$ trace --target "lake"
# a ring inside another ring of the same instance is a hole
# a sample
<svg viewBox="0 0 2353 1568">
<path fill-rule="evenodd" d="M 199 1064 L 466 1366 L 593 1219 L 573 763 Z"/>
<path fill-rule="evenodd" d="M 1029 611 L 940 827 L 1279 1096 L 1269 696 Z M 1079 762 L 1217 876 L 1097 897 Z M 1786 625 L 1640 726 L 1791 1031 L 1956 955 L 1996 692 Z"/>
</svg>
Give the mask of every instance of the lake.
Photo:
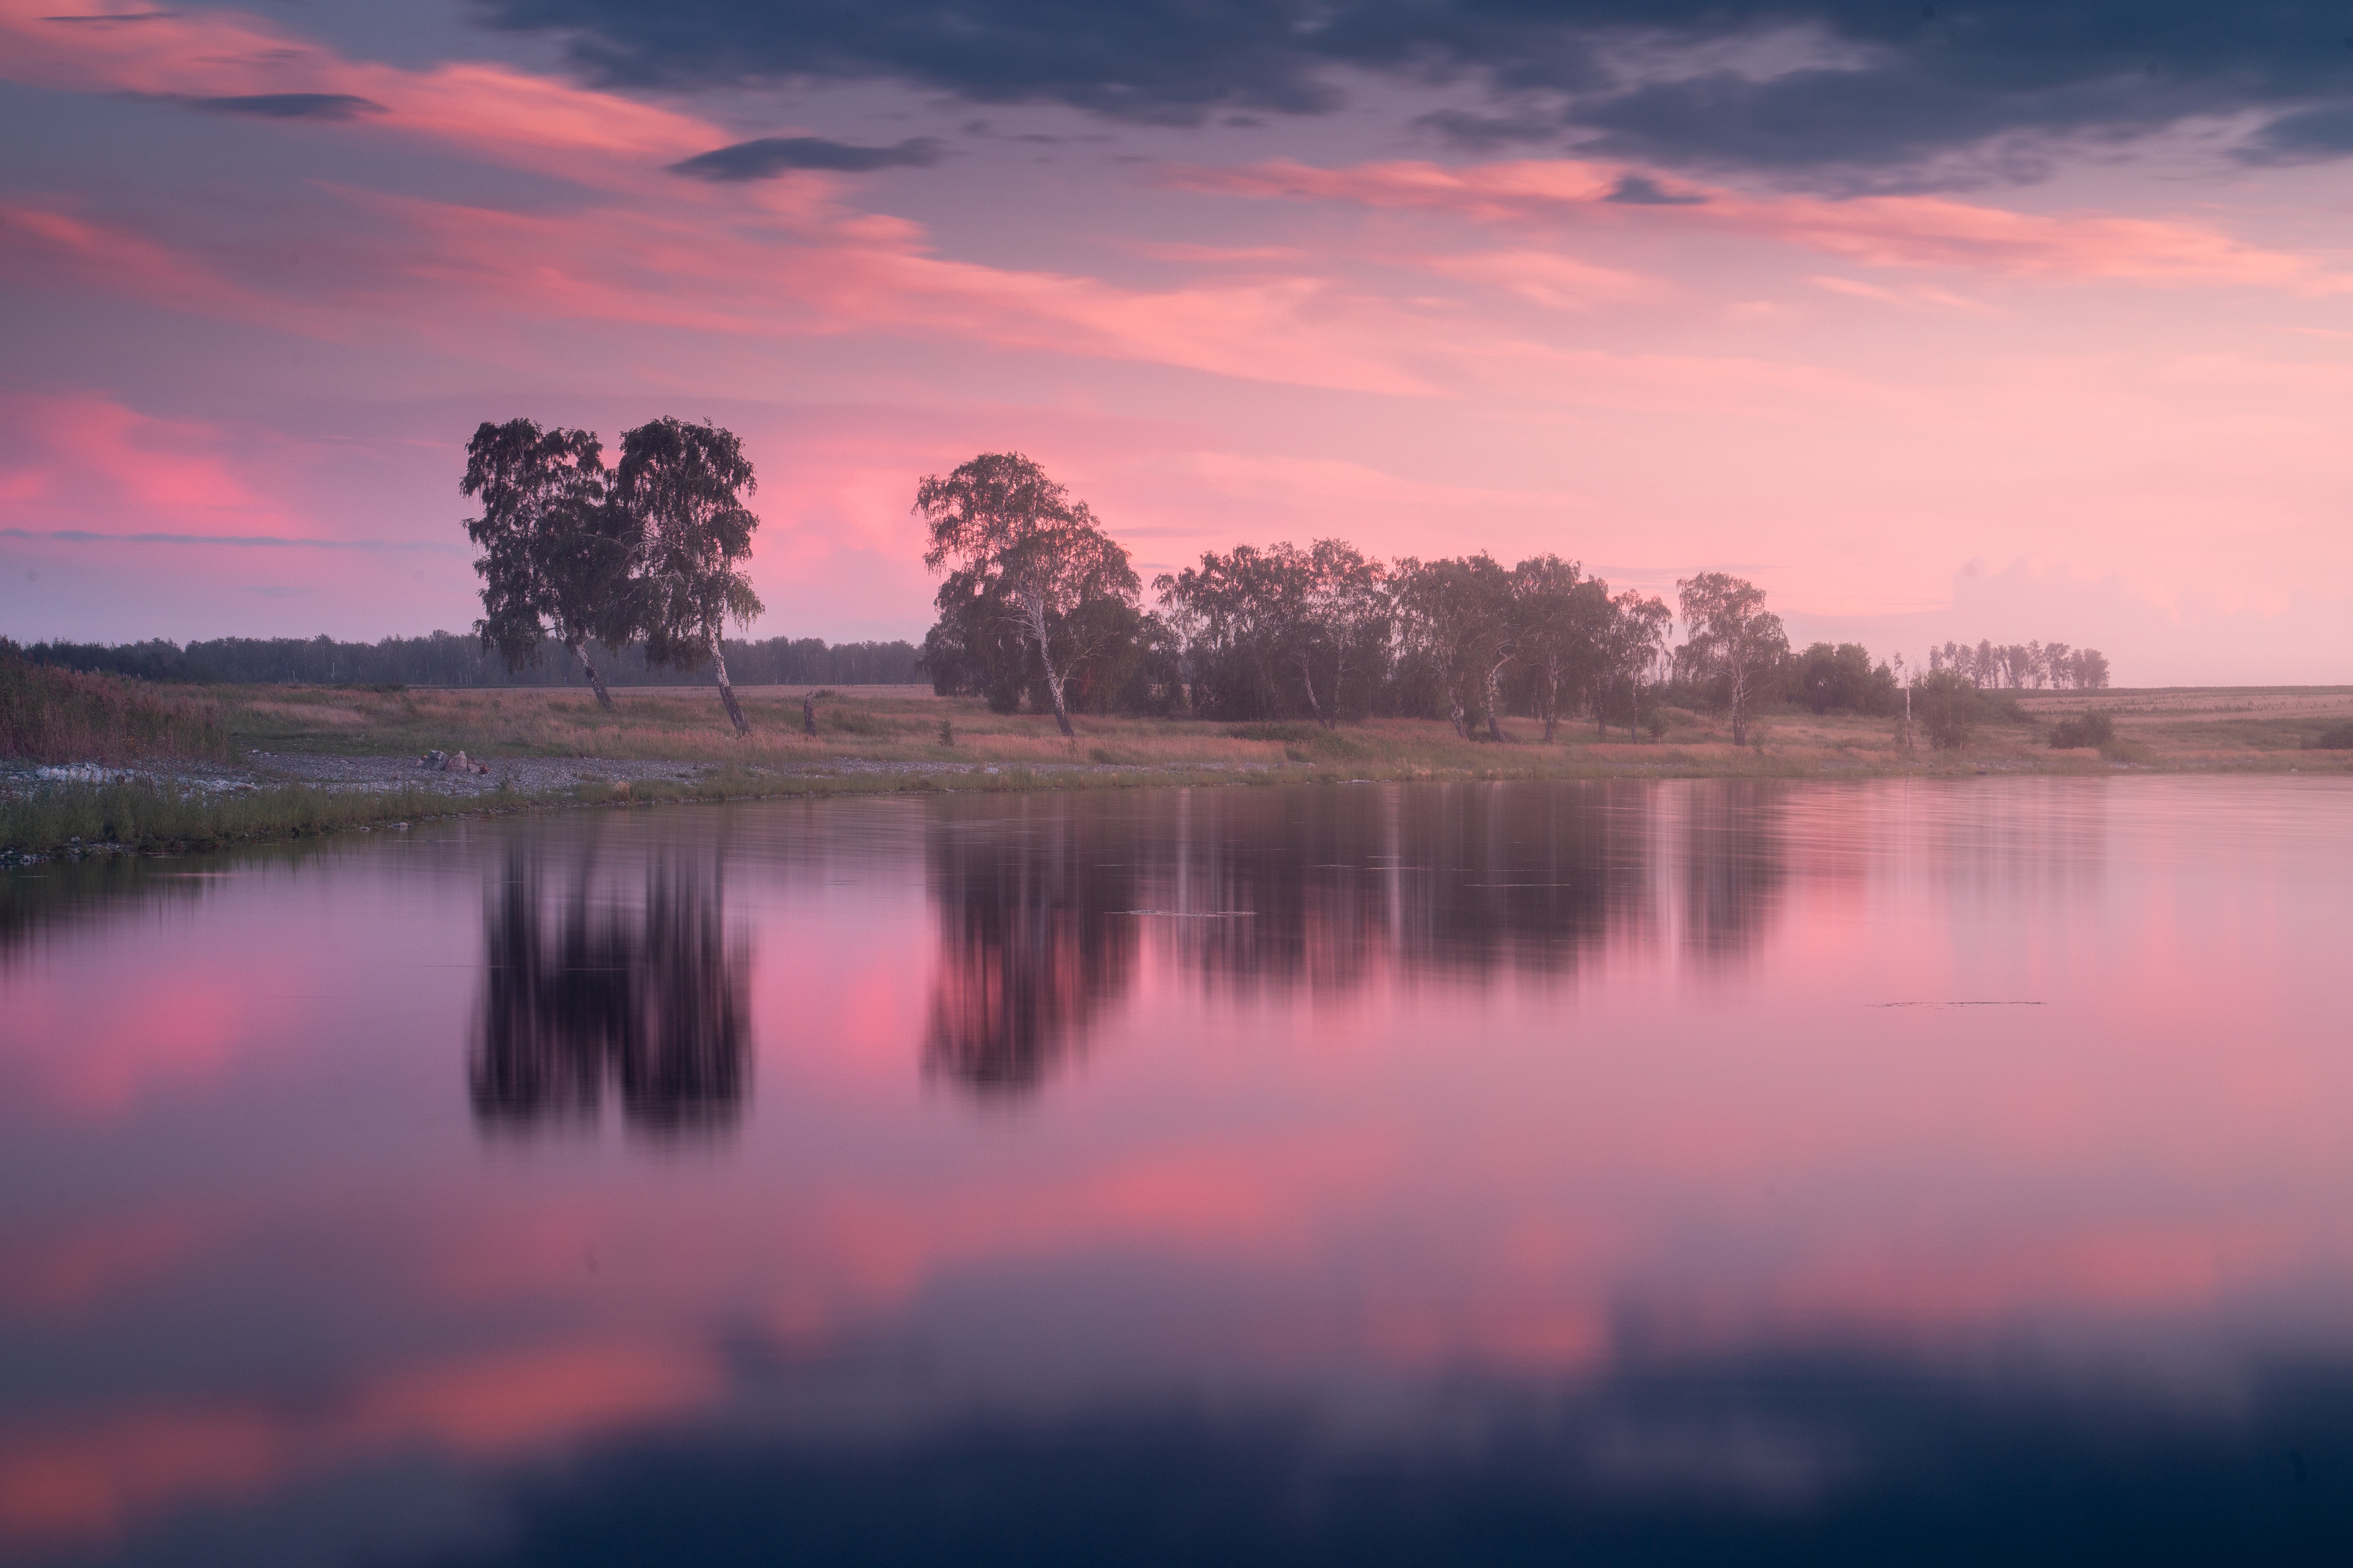
<svg viewBox="0 0 2353 1568">
<path fill-rule="evenodd" d="M 1387 785 L 871 798 L 490 818 L 209 857 L 31 866 L 0 879 L 0 1554 L 19 1562 L 272 1564 L 2007 1562 L 2342 1561 L 2353 1545 L 2353 788 L 2332 779 L 2111 778 Z"/>
</svg>

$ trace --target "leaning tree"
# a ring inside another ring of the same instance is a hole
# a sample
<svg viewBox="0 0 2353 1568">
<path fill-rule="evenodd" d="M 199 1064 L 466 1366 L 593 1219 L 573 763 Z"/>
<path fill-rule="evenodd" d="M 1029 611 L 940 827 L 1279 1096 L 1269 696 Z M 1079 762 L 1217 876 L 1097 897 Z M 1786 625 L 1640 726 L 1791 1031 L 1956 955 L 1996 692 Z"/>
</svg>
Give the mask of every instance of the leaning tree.
<svg viewBox="0 0 2353 1568">
<path fill-rule="evenodd" d="M 640 529 L 637 569 L 629 580 L 628 617 L 645 636 L 649 662 L 689 668 L 711 659 L 725 710 L 738 737 L 748 733 L 750 726 L 731 688 L 721 639 L 729 618 L 744 626 L 765 608 L 744 573 L 759 520 L 743 502 L 743 494 L 757 489 L 754 470 L 735 434 L 705 422 L 699 426 L 668 416 L 623 433 L 611 488 L 615 502 Z"/>
<path fill-rule="evenodd" d="M 1080 613 L 1104 598 L 1133 608 L 1141 586 L 1125 551 L 1103 532 L 1084 503 L 1071 500 L 1065 487 L 1050 479 L 1038 464 L 1018 452 L 979 455 L 944 477 L 930 476 L 920 481 L 913 510 L 928 523 L 932 536 L 924 564 L 933 571 L 947 571 L 976 604 L 1002 606 L 996 612 L 1016 624 L 1036 650 L 1060 731 L 1073 738 L 1065 687 L 1078 670 L 1105 652 L 1120 617 Z"/>
<path fill-rule="evenodd" d="M 616 647 L 633 636 L 625 584 L 632 566 L 638 527 L 629 513 L 610 503 L 600 441 L 593 431 L 543 428 L 520 417 L 501 425 L 482 422 L 470 443 L 460 493 L 481 500 L 483 513 L 464 525 L 481 552 L 476 563 L 486 616 L 476 625 L 483 648 L 499 650 L 512 669 L 537 662 L 543 643 L 551 639 L 569 651 L 583 668 L 602 708 L 615 707 L 602 676 L 586 651 L 590 639 Z"/>
</svg>

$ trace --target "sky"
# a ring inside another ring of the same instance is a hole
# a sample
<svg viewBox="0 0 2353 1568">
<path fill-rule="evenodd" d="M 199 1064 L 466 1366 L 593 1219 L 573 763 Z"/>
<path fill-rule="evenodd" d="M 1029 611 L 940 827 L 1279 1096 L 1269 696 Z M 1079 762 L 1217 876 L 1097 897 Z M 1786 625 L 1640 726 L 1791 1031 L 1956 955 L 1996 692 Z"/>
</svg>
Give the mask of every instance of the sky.
<svg viewBox="0 0 2353 1568">
<path fill-rule="evenodd" d="M 1670 600 L 1677 578 L 1717 569 L 1756 580 L 1798 640 L 1862 640 L 1880 658 L 1950 640 L 2057 640 L 2106 650 L 2119 685 L 2353 680 L 2353 551 L 2340 434 L 2353 407 L 2353 16 L 2295 5 L 1436 0 L 423 0 L 396 7 L 328 0 L 0 0 L 0 633 L 23 640 L 464 632 L 480 613 L 458 482 L 475 426 L 521 416 L 603 435 L 669 414 L 735 429 L 759 472 L 755 636 L 919 638 L 933 616 L 914 486 L 981 451 L 1025 451 L 1088 502 L 1149 579 L 1235 543 L 1342 536 L 1381 556 L 1553 552 Z"/>
</svg>

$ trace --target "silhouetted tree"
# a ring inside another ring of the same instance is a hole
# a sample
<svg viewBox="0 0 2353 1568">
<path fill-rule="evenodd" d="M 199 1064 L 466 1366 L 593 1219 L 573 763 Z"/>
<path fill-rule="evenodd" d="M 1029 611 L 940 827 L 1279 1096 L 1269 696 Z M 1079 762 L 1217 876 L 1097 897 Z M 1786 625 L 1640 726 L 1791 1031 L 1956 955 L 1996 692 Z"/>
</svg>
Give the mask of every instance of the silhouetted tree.
<svg viewBox="0 0 2353 1568">
<path fill-rule="evenodd" d="M 638 529 L 628 512 L 609 503 L 600 443 L 593 431 L 546 429 L 520 417 L 500 426 L 483 422 L 470 443 L 460 493 L 482 500 L 483 515 L 465 521 L 469 536 L 482 551 L 474 567 L 481 578 L 485 616 L 476 626 L 483 649 L 496 649 L 512 669 L 537 662 L 543 643 L 551 639 L 572 654 L 586 672 L 601 707 L 615 707 L 603 678 L 586 650 L 590 638 L 615 647 L 634 636 L 626 584 L 634 561 Z"/>
<path fill-rule="evenodd" d="M 929 476 L 920 483 L 913 509 L 932 529 L 925 566 L 965 577 L 968 597 L 1018 618 L 1036 651 L 1058 726 L 1064 736 L 1073 736 L 1065 689 L 1072 672 L 1104 653 L 1105 618 L 1078 614 L 1090 599 L 1111 598 L 1133 606 L 1140 587 L 1125 551 L 1104 534 L 1084 502 L 1076 502 L 1034 462 L 1018 453 L 982 454 L 944 478 Z"/>
<path fill-rule="evenodd" d="M 723 428 L 665 417 L 624 433 L 612 488 L 614 501 L 634 520 L 639 531 L 638 563 L 628 589 L 628 616 L 644 633 L 649 659 L 678 668 L 712 660 L 723 705 L 737 735 L 747 734 L 750 727 L 732 689 L 720 634 L 730 617 L 745 626 L 765 608 L 743 572 L 760 520 L 743 504 L 742 495 L 756 489 L 755 476 L 736 436 Z"/>
</svg>

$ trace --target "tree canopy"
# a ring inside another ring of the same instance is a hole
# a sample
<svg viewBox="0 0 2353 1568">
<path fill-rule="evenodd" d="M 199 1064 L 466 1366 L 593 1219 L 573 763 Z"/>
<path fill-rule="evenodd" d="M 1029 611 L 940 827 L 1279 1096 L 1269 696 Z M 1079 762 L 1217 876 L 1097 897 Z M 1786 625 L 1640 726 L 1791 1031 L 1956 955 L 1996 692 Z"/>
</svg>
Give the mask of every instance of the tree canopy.
<svg viewBox="0 0 2353 1568">
<path fill-rule="evenodd" d="M 1129 620 L 1109 607 L 1134 609 L 1140 585 L 1126 552 L 1103 531 L 1084 502 L 1075 500 L 1032 459 L 1017 452 L 978 455 L 944 477 L 930 476 L 920 482 L 913 510 L 931 529 L 924 565 L 946 575 L 937 600 L 944 618 L 953 610 L 959 623 L 951 638 L 963 648 L 983 647 L 1009 623 L 1025 637 L 1039 667 L 1058 726 L 1065 737 L 1075 736 L 1069 714 L 1070 682 L 1102 658 Z"/>
</svg>

